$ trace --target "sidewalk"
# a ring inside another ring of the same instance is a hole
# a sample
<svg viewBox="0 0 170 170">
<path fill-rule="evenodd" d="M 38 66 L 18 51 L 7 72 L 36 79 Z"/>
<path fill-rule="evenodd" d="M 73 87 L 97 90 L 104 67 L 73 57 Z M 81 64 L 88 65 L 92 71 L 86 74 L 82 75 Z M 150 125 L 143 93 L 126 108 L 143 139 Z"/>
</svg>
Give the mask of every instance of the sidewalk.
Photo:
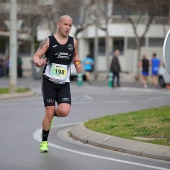
<svg viewBox="0 0 170 170">
<path fill-rule="evenodd" d="M 157 159 L 163 160 L 170 161 L 170 146 L 166 146 L 153 144 L 131 140 L 121 138 L 95 132 L 85 128 L 83 124 L 79 124 L 72 128 L 70 132 L 71 137 L 72 137 L 77 140 L 82 142 L 85 143 L 99 147 L 100 147 L 112 150 L 126 153 L 140 156 Z"/>
</svg>

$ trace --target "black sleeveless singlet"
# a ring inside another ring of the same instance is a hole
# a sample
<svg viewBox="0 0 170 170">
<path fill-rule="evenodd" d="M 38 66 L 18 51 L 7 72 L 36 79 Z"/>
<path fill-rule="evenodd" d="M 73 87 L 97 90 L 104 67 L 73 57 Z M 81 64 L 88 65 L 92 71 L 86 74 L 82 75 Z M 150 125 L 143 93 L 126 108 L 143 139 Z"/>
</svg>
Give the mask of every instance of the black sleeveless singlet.
<svg viewBox="0 0 170 170">
<path fill-rule="evenodd" d="M 61 84 L 66 82 L 70 82 L 70 68 L 73 57 L 74 52 L 75 50 L 74 46 L 74 42 L 73 37 L 68 36 L 68 41 L 64 44 L 63 45 L 58 42 L 54 36 L 55 35 L 51 35 L 50 37 L 49 35 L 49 48 L 46 53 L 45 55 L 47 59 L 47 63 L 44 68 L 43 75 L 53 82 Z"/>
</svg>

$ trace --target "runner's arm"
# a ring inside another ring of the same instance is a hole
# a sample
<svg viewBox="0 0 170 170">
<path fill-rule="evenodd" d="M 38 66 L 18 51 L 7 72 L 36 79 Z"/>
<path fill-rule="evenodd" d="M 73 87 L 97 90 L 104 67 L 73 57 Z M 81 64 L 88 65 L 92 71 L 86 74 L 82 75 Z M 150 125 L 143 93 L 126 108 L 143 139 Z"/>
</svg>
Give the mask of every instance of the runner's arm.
<svg viewBox="0 0 170 170">
<path fill-rule="evenodd" d="M 152 61 L 149 61 L 149 66 L 152 66 Z"/>
<path fill-rule="evenodd" d="M 143 66 L 142 65 L 142 60 L 140 60 L 138 64 L 139 67 Z"/>
<path fill-rule="evenodd" d="M 78 54 L 78 44 L 75 38 L 74 41 L 74 45 L 75 49 L 73 58 L 73 62 L 74 62 L 77 73 L 81 73 L 82 72 L 82 68 L 80 60 Z"/>
<path fill-rule="evenodd" d="M 46 39 L 42 42 L 41 43 L 38 49 L 34 55 L 33 60 L 33 61 L 37 67 L 40 67 L 46 64 L 46 60 L 48 59 L 44 58 L 46 59 L 42 59 L 42 56 L 45 54 L 49 47 L 49 39 L 48 38 Z"/>
</svg>

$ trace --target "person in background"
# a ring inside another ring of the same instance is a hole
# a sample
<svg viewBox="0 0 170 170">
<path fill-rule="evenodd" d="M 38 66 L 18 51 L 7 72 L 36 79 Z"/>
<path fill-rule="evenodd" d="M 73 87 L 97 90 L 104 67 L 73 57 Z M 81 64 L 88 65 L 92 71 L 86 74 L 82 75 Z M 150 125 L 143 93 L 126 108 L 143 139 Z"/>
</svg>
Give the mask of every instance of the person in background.
<svg viewBox="0 0 170 170">
<path fill-rule="evenodd" d="M 8 77 L 9 77 L 9 55 L 5 57 L 4 66 L 5 76 Z"/>
<path fill-rule="evenodd" d="M 23 70 L 22 69 L 22 60 L 20 56 L 18 56 L 17 59 L 17 73 L 18 77 L 22 77 Z"/>
<path fill-rule="evenodd" d="M 91 56 L 92 55 L 87 55 L 86 57 L 82 62 L 84 66 L 85 73 L 86 77 L 86 79 L 90 84 L 91 82 L 91 73 L 93 70 L 94 61 Z"/>
<path fill-rule="evenodd" d="M 147 88 L 148 87 L 147 83 L 147 79 L 149 75 L 149 61 L 146 56 L 147 55 L 143 55 L 143 59 L 139 62 L 139 67 L 142 67 L 142 81 L 144 88 Z"/>
<path fill-rule="evenodd" d="M 115 87 L 115 78 L 117 78 L 116 84 L 118 88 L 119 86 L 120 88 L 120 75 L 121 69 L 120 64 L 118 58 L 118 57 L 120 53 L 121 52 L 117 49 L 118 50 L 115 50 L 113 58 L 111 62 L 110 71 L 111 72 L 113 73 L 113 87 Z"/>
<path fill-rule="evenodd" d="M 159 67 L 161 63 L 161 61 L 157 58 L 157 54 L 155 53 L 153 53 L 152 58 L 150 62 L 150 63 L 152 70 L 152 81 L 153 85 L 158 86 L 158 73 Z"/>
<path fill-rule="evenodd" d="M 0 55 L 0 77 L 3 77 L 4 75 L 4 60 L 2 55 Z"/>
</svg>

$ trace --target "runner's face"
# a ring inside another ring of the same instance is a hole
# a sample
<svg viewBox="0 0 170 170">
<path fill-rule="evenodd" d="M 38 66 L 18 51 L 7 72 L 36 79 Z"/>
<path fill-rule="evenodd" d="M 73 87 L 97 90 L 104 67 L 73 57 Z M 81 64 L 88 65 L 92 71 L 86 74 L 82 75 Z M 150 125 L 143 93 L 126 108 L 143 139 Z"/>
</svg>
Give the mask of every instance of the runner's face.
<svg viewBox="0 0 170 170">
<path fill-rule="evenodd" d="M 62 36 L 68 36 L 72 26 L 72 19 L 68 17 L 64 17 L 66 18 L 63 18 L 61 22 L 58 23 L 58 27 L 59 31 Z"/>
</svg>

